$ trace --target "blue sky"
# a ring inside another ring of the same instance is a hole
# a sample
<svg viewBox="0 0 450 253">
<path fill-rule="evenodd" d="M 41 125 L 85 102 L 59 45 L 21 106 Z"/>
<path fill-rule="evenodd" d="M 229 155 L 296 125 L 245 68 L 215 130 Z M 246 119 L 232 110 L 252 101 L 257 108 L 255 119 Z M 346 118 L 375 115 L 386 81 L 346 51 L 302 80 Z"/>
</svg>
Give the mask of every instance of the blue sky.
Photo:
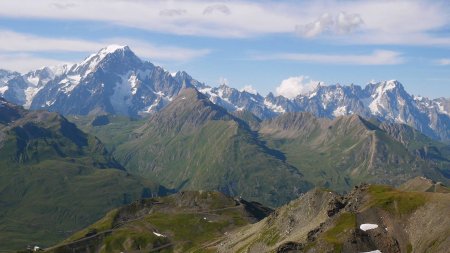
<svg viewBox="0 0 450 253">
<path fill-rule="evenodd" d="M 320 81 L 326 84 L 355 84 L 364 85 L 369 82 L 396 79 L 403 83 L 407 91 L 413 94 L 433 97 L 450 97 L 450 1 L 395 0 L 301 1 L 221 1 L 187 0 L 183 1 L 103 0 L 92 1 L 84 0 L 5 0 L 0 2 L 0 68 L 15 70 L 23 72 L 46 65 L 54 65 L 79 61 L 109 44 L 127 44 L 141 58 L 162 66 L 170 71 L 185 70 L 198 80 L 213 86 L 225 81 L 232 87 L 254 89 L 265 95 L 269 92 L 292 96 L 299 92 L 307 92 L 309 86 Z M 279 87 L 282 83 L 287 84 L 284 89 Z"/>
</svg>

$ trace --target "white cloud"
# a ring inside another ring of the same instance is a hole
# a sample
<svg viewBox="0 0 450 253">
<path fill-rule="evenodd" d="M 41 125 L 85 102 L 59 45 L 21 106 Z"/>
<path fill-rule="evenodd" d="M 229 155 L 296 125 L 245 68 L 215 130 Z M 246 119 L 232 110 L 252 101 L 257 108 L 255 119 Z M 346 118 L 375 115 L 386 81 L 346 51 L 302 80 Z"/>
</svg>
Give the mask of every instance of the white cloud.
<svg viewBox="0 0 450 253">
<path fill-rule="evenodd" d="M 444 59 L 440 59 L 437 61 L 438 65 L 444 65 L 442 66 L 446 65 L 450 65 L 450 58 L 442 58 Z"/>
<path fill-rule="evenodd" d="M 240 90 L 241 92 L 245 91 L 249 93 L 257 95 L 256 94 L 258 93 L 256 89 L 251 85 L 246 85 Z"/>
<path fill-rule="evenodd" d="M 23 73 L 46 66 L 58 66 L 68 64 L 68 62 L 47 58 L 43 57 L 35 56 L 31 54 L 6 54 L 0 53 L 0 69 L 4 69 L 16 71 Z"/>
<path fill-rule="evenodd" d="M 336 18 L 335 25 L 336 32 L 339 34 L 344 34 L 352 32 L 361 26 L 364 22 L 360 16 L 359 14 L 348 14 L 344 12 L 340 12 Z"/>
<path fill-rule="evenodd" d="M 312 80 L 307 76 L 299 76 L 295 77 L 289 77 L 289 78 L 282 81 L 280 85 L 276 88 L 276 95 L 280 95 L 291 99 L 294 98 L 300 94 L 305 95 L 314 90 L 320 83 L 321 82 Z"/>
<path fill-rule="evenodd" d="M 216 12 L 226 15 L 230 15 L 231 13 L 231 11 L 227 5 L 221 4 L 217 4 L 215 5 L 211 5 L 206 7 L 203 12 L 204 15 L 208 15 L 213 13 Z"/>
<path fill-rule="evenodd" d="M 171 34 L 220 37 L 246 37 L 261 34 L 283 32 L 289 33 L 293 32 L 296 16 L 286 16 L 285 7 L 272 8 L 275 3 L 262 4 L 244 1 L 227 1 L 226 5 L 219 2 L 213 5 L 208 1 L 197 1 L 193 0 L 179 1 L 168 1 L 164 0 L 146 1 L 112 0 L 99 0 L 95 1 L 85 0 L 77 0 L 76 5 L 72 5 L 68 8 L 62 8 L 55 11 L 54 0 L 21 0 L 20 3 L 16 1 L 0 1 L 0 17 L 27 18 L 67 20 L 101 21 L 112 24 Z"/>
<path fill-rule="evenodd" d="M 325 13 L 317 20 L 313 22 L 304 25 L 300 25 L 296 26 L 296 32 L 302 36 L 310 38 L 310 37 L 314 37 L 322 33 L 327 30 L 330 30 L 334 23 L 333 19 L 331 15 L 327 13 Z"/>
<path fill-rule="evenodd" d="M 344 12 L 340 12 L 339 14 L 334 16 L 329 13 L 324 13 L 320 18 L 313 22 L 302 25 L 297 25 L 296 30 L 298 34 L 304 37 L 310 38 L 315 37 L 323 33 L 340 34 L 347 34 L 352 32 L 357 29 L 364 23 L 360 15 L 356 14 L 348 14 Z"/>
<path fill-rule="evenodd" d="M 185 15 L 188 12 L 184 9 L 163 9 L 165 10 L 161 10 L 159 13 L 160 16 L 165 16 L 169 17 Z"/>
<path fill-rule="evenodd" d="M 198 0 L 185 0 L 181 1 L 165 0 L 144 1 L 140 0 L 96 0 L 59 1 L 51 0 L 23 0 L 19 1 L 0 1 L 0 18 L 12 18 L 97 21 L 113 25 L 117 25 L 170 34 L 218 37 L 243 37 L 294 32 L 297 24 L 303 36 L 311 38 L 320 34 L 328 35 L 327 41 L 349 44 L 365 44 L 433 45 L 450 46 L 450 36 L 444 31 L 450 24 L 450 7 L 446 1 L 408 0 L 359 0 L 285 1 L 249 1 L 242 0 L 218 1 L 212 6 L 210 1 Z M 336 34 L 346 34 L 346 36 L 333 36 Z M 356 29 L 358 33 L 350 33 Z M 331 16 L 321 16 L 325 13 Z M 360 26 L 363 19 L 364 25 Z M 209 13 L 215 15 L 203 15 Z"/>
<path fill-rule="evenodd" d="M 257 55 L 252 57 L 253 59 L 260 60 L 286 60 L 303 62 L 316 63 L 326 64 L 349 65 L 391 65 L 400 64 L 405 61 L 403 58 L 401 53 L 393 51 L 381 50 L 377 50 L 370 54 L 319 54 L 297 53 L 284 53 L 264 55 Z"/>
<path fill-rule="evenodd" d="M 167 45 L 157 45 L 139 40 L 136 40 L 128 38 L 116 38 L 105 40 L 109 44 L 126 44 L 135 52 L 137 56 L 152 60 L 171 61 L 180 61 L 180 62 L 192 60 L 196 58 L 202 57 L 211 53 L 211 49 L 197 49 L 185 48 Z"/>
<path fill-rule="evenodd" d="M 75 7 L 76 5 L 77 4 L 66 2 L 68 3 L 60 3 L 54 2 L 49 5 L 59 10 L 62 10 Z"/>
<path fill-rule="evenodd" d="M 0 30 L 0 54 L 2 54 L 4 59 L 9 59 L 9 62 L 5 60 L 0 61 L 0 68 L 7 68 L 19 71 L 28 70 L 50 64 L 57 64 L 63 61 L 57 60 L 46 57 L 38 56 L 50 52 L 76 52 L 88 54 L 93 53 L 110 44 L 127 44 L 138 56 L 147 59 L 159 61 L 187 61 L 210 54 L 211 50 L 207 49 L 195 49 L 178 47 L 167 45 L 162 46 L 138 40 L 127 38 L 111 38 L 100 41 L 92 41 L 76 39 L 60 38 L 49 38 L 33 35 L 13 32 L 6 30 Z M 67 59 L 67 61 L 78 61 L 81 59 Z M 12 59 L 13 54 L 17 56 L 17 59 Z"/>
<path fill-rule="evenodd" d="M 0 30 L 0 51 L 7 52 L 43 52 L 47 51 L 58 52 L 64 51 L 69 52 L 89 52 L 97 49 L 97 50 L 105 46 L 105 44 L 96 42 L 81 40 L 77 39 L 73 39 L 57 38 L 59 39 L 42 37 L 33 35 L 14 32 L 6 30 Z"/>
<path fill-rule="evenodd" d="M 333 4 L 332 6 L 344 10 L 349 13 L 358 13 L 364 21 L 363 29 L 351 36 L 340 36 L 336 38 L 339 42 L 347 44 L 396 45 L 411 45 L 446 46 L 450 45 L 450 37 L 447 32 L 443 33 L 437 32 L 442 29 L 446 29 L 450 23 L 449 8 L 450 6 L 443 1 L 435 1 L 417 0 L 413 1 L 405 0 L 399 0 L 395 1 L 385 0 L 373 1 L 367 0 L 365 1 L 344 1 L 339 4 Z"/>
</svg>

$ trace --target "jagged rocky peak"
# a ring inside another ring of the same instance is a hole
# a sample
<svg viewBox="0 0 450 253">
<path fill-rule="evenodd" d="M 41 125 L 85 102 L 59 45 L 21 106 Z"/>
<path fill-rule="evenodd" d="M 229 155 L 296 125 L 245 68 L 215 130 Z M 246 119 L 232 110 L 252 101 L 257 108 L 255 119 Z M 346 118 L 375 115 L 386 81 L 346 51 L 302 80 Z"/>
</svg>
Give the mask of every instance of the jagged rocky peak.
<svg viewBox="0 0 450 253">
<path fill-rule="evenodd" d="M 205 84 L 198 81 L 193 78 L 187 72 L 183 71 L 178 71 L 174 73 L 171 73 L 171 75 L 178 83 L 182 84 L 183 88 L 193 87 L 200 88 L 206 88 L 206 86 Z"/>
<path fill-rule="evenodd" d="M 374 82 L 367 84 L 365 90 L 372 94 L 377 93 L 375 94 L 385 93 L 389 91 L 401 90 L 404 91 L 404 88 L 402 84 L 397 80 L 387 80 L 389 81 L 378 82 L 376 83 Z"/>
<path fill-rule="evenodd" d="M 8 80 L 16 76 L 20 75 L 20 73 L 3 69 L 0 69 L 0 85 L 1 85 Z"/>
<path fill-rule="evenodd" d="M 56 77 L 60 76 L 66 73 L 68 69 L 69 68 L 73 66 L 71 65 L 62 65 L 64 66 L 43 67 L 39 69 L 35 70 L 29 72 L 23 76 L 24 80 L 29 84 L 28 88 L 39 87 L 45 85 Z M 29 89 L 29 92 L 31 92 L 31 89 Z"/>
</svg>

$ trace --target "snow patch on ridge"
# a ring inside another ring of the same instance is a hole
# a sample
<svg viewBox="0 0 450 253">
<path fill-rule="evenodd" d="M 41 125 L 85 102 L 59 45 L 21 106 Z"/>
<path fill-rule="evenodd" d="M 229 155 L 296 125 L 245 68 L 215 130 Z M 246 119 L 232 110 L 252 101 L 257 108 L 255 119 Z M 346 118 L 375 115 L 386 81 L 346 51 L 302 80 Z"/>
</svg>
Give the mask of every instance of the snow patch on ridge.
<svg viewBox="0 0 450 253">
<path fill-rule="evenodd" d="M 206 87 L 202 89 L 199 89 L 199 92 L 205 95 L 209 98 L 211 102 L 215 104 L 217 103 L 217 99 L 219 96 L 215 93 L 213 92 L 211 87 Z"/>
<path fill-rule="evenodd" d="M 69 76 L 68 76 L 59 82 L 59 84 L 61 84 L 59 91 L 61 91 L 66 94 L 70 96 L 70 94 L 74 88 L 75 89 L 80 83 L 81 77 L 80 75 L 71 75 Z"/>
<path fill-rule="evenodd" d="M 44 86 L 38 87 L 40 88 L 30 86 L 24 90 L 25 98 L 25 104 L 23 105 L 26 109 L 30 108 L 32 101 L 34 97 Z"/>
<path fill-rule="evenodd" d="M 276 105 L 265 99 L 264 101 L 264 105 L 275 112 L 280 113 L 285 113 L 286 111 L 282 106 Z"/>
<path fill-rule="evenodd" d="M 364 231 L 370 230 L 378 228 L 378 225 L 376 224 L 372 224 L 366 223 L 368 224 L 362 224 L 360 225 L 360 229 Z"/>
<path fill-rule="evenodd" d="M 441 102 L 435 102 L 436 105 L 439 113 L 445 114 L 450 116 L 450 111 L 446 111 L 444 105 L 443 106 Z"/>
<path fill-rule="evenodd" d="M 129 78 L 128 81 L 130 83 L 131 89 L 131 94 L 134 95 L 136 94 L 137 90 L 137 86 L 138 86 L 140 82 L 137 78 L 136 74 L 133 73 Z"/>
<path fill-rule="evenodd" d="M 7 86 L 2 86 L 4 87 L 0 87 L 0 94 L 2 95 L 10 88 Z"/>
<path fill-rule="evenodd" d="M 342 116 L 347 114 L 347 107 L 345 106 L 341 106 L 337 108 L 333 111 L 333 116 L 338 117 L 338 116 Z"/>
<path fill-rule="evenodd" d="M 173 97 L 167 96 L 161 91 L 157 92 L 154 92 L 154 94 L 158 96 L 151 105 L 148 106 L 139 112 L 139 114 L 143 115 L 155 112 L 156 111 L 162 106 L 166 105 L 167 104 L 173 100 Z M 186 97 L 185 97 L 180 98 L 185 101 Z"/>
<path fill-rule="evenodd" d="M 153 232 L 153 234 L 159 237 L 167 237 L 165 235 L 155 232 Z"/>
<path fill-rule="evenodd" d="M 38 86 L 40 79 L 38 76 L 29 76 L 27 79 L 28 82 L 34 86 Z"/>
<path fill-rule="evenodd" d="M 110 98 L 111 105 L 113 106 L 115 112 L 121 114 L 126 114 L 128 113 L 128 109 L 131 105 L 132 95 L 133 95 L 132 91 L 133 87 L 130 81 L 129 80 L 132 73 L 131 71 L 126 74 L 120 76 L 121 82 L 116 83 L 114 87 L 114 91 L 112 96 Z"/>
</svg>

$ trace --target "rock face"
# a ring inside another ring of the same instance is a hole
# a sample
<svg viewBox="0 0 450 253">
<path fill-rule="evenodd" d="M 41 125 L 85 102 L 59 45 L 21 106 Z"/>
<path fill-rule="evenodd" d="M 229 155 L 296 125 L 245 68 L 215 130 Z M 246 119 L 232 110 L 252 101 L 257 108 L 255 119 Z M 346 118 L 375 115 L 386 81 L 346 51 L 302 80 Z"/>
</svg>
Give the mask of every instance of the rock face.
<svg viewBox="0 0 450 253">
<path fill-rule="evenodd" d="M 441 193 L 400 191 L 386 186 L 376 185 L 362 185 L 352 190 L 349 194 L 341 196 L 323 189 L 316 189 L 309 192 L 298 199 L 278 209 L 272 214 L 260 222 L 246 226 L 235 232 L 227 235 L 217 247 L 217 252 L 234 252 L 238 251 L 253 252 L 376 252 L 425 252 L 430 249 L 434 252 L 447 252 L 450 242 L 448 235 L 449 219 L 442 220 L 443 215 L 450 211 L 449 207 L 450 194 Z"/>
<path fill-rule="evenodd" d="M 133 117 L 143 116 L 162 110 L 184 87 L 194 87 L 204 94 L 214 103 L 224 108 L 230 112 L 249 111 L 261 119 L 268 119 L 287 112 L 309 112 L 320 117 L 333 118 L 344 115 L 358 114 L 367 118 L 374 117 L 385 122 L 405 123 L 433 138 L 444 140 L 450 139 L 450 99 L 442 98 L 432 100 L 427 98 L 413 96 L 407 93 L 400 82 L 394 80 L 368 84 L 365 88 L 354 84 L 348 86 L 336 85 L 324 86 L 319 84 L 310 94 L 302 94 L 292 99 L 281 96 L 275 96 L 271 93 L 264 97 L 260 95 L 222 85 L 218 87 L 210 87 L 194 79 L 185 72 L 169 73 L 162 68 L 141 60 L 126 46 L 110 45 L 77 64 L 54 67 L 45 67 L 22 75 L 16 72 L 0 70 L 0 96 L 14 103 L 33 109 L 44 109 L 65 114 L 76 114 L 83 115 L 105 113 L 125 115 Z"/>
</svg>

